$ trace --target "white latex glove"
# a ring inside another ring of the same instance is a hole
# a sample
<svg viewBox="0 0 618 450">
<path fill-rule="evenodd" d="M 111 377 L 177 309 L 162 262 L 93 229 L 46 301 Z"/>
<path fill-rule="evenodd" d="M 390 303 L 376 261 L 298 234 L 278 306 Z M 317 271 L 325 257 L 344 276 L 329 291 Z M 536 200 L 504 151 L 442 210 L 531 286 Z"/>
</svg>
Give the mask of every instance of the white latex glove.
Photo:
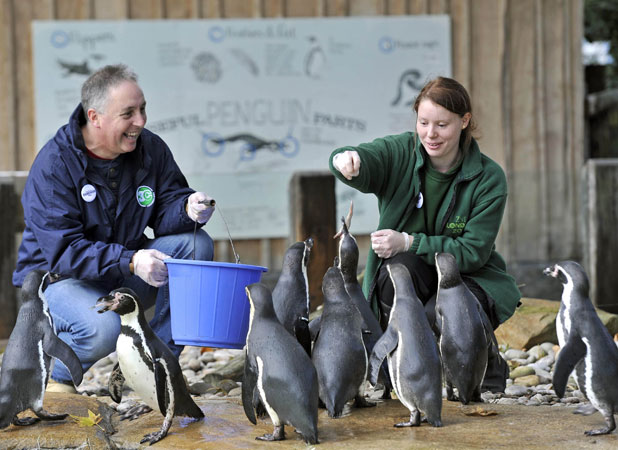
<svg viewBox="0 0 618 450">
<path fill-rule="evenodd" d="M 215 208 L 213 199 L 202 192 L 195 192 L 189 196 L 187 203 L 186 210 L 189 217 L 192 220 L 201 224 L 208 222 L 214 212 Z"/>
<path fill-rule="evenodd" d="M 380 230 L 371 233 L 371 238 L 372 248 L 379 258 L 391 258 L 397 254 L 409 250 L 412 240 L 408 234 L 404 232 L 399 232 L 389 229 L 386 229 Z"/>
<path fill-rule="evenodd" d="M 346 179 L 350 180 L 354 177 L 359 175 L 360 166 L 361 162 L 358 153 L 355 151 L 346 151 L 336 155 L 333 159 L 333 165 Z"/>
<path fill-rule="evenodd" d="M 131 261 L 133 264 L 133 273 L 138 276 L 151 286 L 158 287 L 165 285 L 168 281 L 168 274 L 167 267 L 163 261 L 165 259 L 171 257 L 164 253 L 154 249 L 142 249 L 135 253 Z"/>
</svg>

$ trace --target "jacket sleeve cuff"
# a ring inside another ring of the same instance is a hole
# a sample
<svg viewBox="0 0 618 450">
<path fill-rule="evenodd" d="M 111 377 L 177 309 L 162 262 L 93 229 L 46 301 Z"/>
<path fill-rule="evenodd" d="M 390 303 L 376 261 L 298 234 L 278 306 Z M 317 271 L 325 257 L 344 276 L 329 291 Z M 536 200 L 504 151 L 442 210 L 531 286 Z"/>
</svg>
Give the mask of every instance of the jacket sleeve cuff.
<svg viewBox="0 0 618 450">
<path fill-rule="evenodd" d="M 420 243 L 420 235 L 416 233 L 411 233 L 410 236 L 412 239 L 412 244 L 409 250 L 410 251 L 416 254 L 418 250 Z"/>
<path fill-rule="evenodd" d="M 119 265 L 121 274 L 124 278 L 128 278 L 133 275 L 130 270 L 129 266 L 132 258 L 136 251 L 132 250 L 126 250 L 121 253 L 120 261 Z"/>
</svg>

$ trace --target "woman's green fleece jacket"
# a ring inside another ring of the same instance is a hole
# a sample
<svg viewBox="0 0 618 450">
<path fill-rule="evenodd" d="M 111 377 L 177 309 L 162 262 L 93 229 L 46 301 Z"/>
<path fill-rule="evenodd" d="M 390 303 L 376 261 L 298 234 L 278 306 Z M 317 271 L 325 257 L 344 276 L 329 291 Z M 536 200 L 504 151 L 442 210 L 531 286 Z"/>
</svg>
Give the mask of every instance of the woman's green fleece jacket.
<svg viewBox="0 0 618 450">
<path fill-rule="evenodd" d="M 421 190 L 421 169 L 425 163 L 422 153 L 421 144 L 413 132 L 383 137 L 356 147 L 342 147 L 332 152 L 329 163 L 331 172 L 342 182 L 364 193 L 374 193 L 378 198 L 379 218 L 378 229 L 390 229 L 407 232 L 414 238 L 410 250 L 420 256 L 428 264 L 435 265 L 435 252 L 448 252 L 455 256 L 461 273 L 475 280 L 495 302 L 497 314 L 501 324 L 512 315 L 521 297 L 519 290 L 512 276 L 507 273 L 505 261 L 495 250 L 495 241 L 501 222 L 507 198 L 507 186 L 505 174 L 500 166 L 480 151 L 477 142 L 473 140 L 464 158 L 461 167 L 439 209 L 434 232 L 430 235 L 403 228 L 413 214 L 424 214 L 417 204 Z M 347 150 L 358 151 L 361 162 L 359 175 L 349 181 L 332 165 L 334 156 Z M 369 297 L 371 287 L 379 269 L 381 260 L 371 249 L 368 255 L 362 291 Z M 377 313 L 377 300 L 374 295 L 368 299 Z"/>
</svg>

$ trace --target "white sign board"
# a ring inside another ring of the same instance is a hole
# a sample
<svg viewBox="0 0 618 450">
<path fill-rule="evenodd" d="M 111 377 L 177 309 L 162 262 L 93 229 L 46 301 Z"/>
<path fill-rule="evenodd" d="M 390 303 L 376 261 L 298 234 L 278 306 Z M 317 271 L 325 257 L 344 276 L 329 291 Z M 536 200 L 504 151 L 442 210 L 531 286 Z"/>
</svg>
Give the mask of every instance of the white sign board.
<svg viewBox="0 0 618 450">
<path fill-rule="evenodd" d="M 39 148 L 63 125 L 79 102 L 81 84 L 93 71 L 107 64 L 125 63 L 137 73 L 147 101 L 148 128 L 165 139 L 192 187 L 210 194 L 224 213 L 234 238 L 286 237 L 290 234 L 288 195 L 290 177 L 297 171 L 327 171 L 329 154 L 338 147 L 366 142 L 381 136 L 413 129 L 414 119 L 411 104 L 423 83 L 436 75 L 451 75 L 450 23 L 448 16 L 425 16 L 240 20 L 136 21 L 44 21 L 33 22 L 37 143 Z M 374 196 L 361 194 L 337 182 L 338 215 L 344 215 L 352 198 L 356 204 L 352 230 L 357 235 L 374 230 L 377 224 L 377 203 Z M 226 238 L 225 226 L 217 213 L 206 229 L 215 238 Z"/>
</svg>

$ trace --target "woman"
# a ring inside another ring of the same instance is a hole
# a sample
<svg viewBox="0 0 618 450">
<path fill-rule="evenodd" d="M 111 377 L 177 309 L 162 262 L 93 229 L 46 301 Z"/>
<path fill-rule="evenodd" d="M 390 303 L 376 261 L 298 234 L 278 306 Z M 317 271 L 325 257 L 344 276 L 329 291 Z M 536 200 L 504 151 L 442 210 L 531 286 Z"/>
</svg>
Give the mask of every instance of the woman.
<svg viewBox="0 0 618 450">
<path fill-rule="evenodd" d="M 385 329 L 393 300 L 393 290 L 384 261 L 403 263 L 410 272 L 417 294 L 426 307 L 429 319 L 433 323 L 437 278 L 434 259 L 435 252 L 447 252 L 455 256 L 464 281 L 476 296 L 494 329 L 513 314 L 521 295 L 512 277 L 507 274 L 505 261 L 495 250 L 495 241 L 501 222 L 507 198 L 507 185 L 503 170 L 480 150 L 472 134 L 475 128 L 469 95 L 461 84 L 451 78 L 439 77 L 425 84 L 413 106 L 417 114 L 416 131 L 380 138 L 357 147 L 344 147 L 334 151 L 330 159 L 330 170 L 343 182 L 365 193 L 373 193 L 377 196 L 380 216 L 377 230 L 371 234 L 372 251 L 368 254 L 363 289 Z M 504 390 L 508 368 L 494 345 L 483 387 L 495 391 Z"/>
</svg>

